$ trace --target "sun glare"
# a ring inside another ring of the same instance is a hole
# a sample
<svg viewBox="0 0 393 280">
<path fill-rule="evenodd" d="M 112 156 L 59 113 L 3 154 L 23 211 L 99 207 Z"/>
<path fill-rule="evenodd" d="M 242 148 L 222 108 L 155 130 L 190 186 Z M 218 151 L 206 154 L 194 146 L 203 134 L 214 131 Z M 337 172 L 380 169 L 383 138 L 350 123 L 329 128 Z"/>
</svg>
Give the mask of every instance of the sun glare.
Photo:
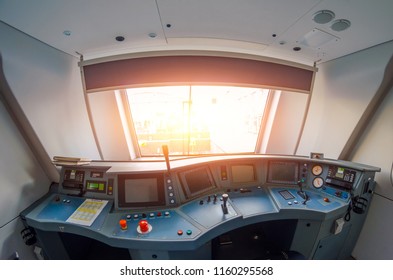
<svg viewBox="0 0 393 280">
<path fill-rule="evenodd" d="M 161 145 L 168 145 L 170 155 L 187 155 L 231 153 L 254 152 L 268 93 L 267 89 L 220 86 L 168 86 L 166 87 L 155 87 L 128 89 L 127 94 L 141 154 L 143 156 L 162 155 Z"/>
</svg>

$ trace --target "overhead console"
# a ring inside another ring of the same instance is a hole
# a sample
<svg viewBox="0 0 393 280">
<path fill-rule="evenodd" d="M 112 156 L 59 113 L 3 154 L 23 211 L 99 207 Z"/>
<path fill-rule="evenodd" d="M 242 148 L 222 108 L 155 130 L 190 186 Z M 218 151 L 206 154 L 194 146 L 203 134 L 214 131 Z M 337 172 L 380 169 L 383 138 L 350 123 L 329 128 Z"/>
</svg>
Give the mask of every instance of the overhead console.
<svg viewBox="0 0 393 280">
<path fill-rule="evenodd" d="M 334 256 L 325 254 L 316 246 L 323 238 L 336 236 L 345 239 L 341 233 L 348 229 L 345 234 L 358 235 L 364 217 L 355 221 L 346 218 L 351 212 L 351 200 L 356 197 L 371 201 L 375 173 L 379 168 L 348 162 L 290 156 L 271 156 L 254 155 L 242 156 L 203 157 L 172 161 L 170 170 L 165 162 L 95 162 L 81 166 L 62 166 L 61 179 L 57 189 L 45 196 L 40 203 L 25 211 L 24 215 L 27 225 L 35 229 L 39 235 L 46 235 L 63 240 L 70 233 L 74 239 L 78 236 L 95 240 L 113 248 L 126 248 L 130 257 L 135 259 L 210 258 L 225 256 L 226 245 L 236 243 L 238 232 L 244 232 L 246 236 L 260 226 L 267 244 L 288 244 L 281 250 L 297 250 L 307 258 L 338 258 L 347 255 L 354 244 L 342 244 Z M 73 253 L 66 250 L 61 254 L 50 249 L 52 245 L 48 238 L 39 238 L 49 244 L 41 244 L 47 252 L 49 258 L 71 257 Z M 281 228 L 287 229 L 285 236 L 280 233 Z M 50 235 L 60 230 L 61 234 L 54 236 Z M 250 245 L 250 250 L 256 250 L 254 245 Z"/>
</svg>

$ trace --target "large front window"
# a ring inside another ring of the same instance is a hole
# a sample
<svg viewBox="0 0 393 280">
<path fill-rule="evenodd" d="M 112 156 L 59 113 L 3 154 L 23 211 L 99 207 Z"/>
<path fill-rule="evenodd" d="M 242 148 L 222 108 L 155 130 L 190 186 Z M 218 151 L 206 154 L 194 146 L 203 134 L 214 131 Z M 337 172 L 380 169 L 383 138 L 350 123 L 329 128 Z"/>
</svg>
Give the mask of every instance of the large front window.
<svg viewBox="0 0 393 280">
<path fill-rule="evenodd" d="M 191 155 L 254 152 L 259 134 L 268 94 L 267 89 L 224 86 L 167 86 L 165 87 L 151 87 L 127 89 L 127 97 L 137 140 L 141 156 L 147 156 L 162 155 L 162 145 L 168 145 L 170 155 Z"/>
</svg>

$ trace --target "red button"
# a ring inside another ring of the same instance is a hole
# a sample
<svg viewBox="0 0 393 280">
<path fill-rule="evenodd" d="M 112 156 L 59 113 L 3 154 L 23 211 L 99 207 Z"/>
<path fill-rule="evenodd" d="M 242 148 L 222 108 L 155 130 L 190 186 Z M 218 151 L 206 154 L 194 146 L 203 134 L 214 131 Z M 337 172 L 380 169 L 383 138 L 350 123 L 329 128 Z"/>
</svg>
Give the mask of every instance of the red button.
<svg viewBox="0 0 393 280">
<path fill-rule="evenodd" d="M 143 233 L 145 233 L 149 231 L 149 225 L 147 221 L 146 220 L 143 220 L 139 221 L 140 232 L 141 231 Z"/>
<path fill-rule="evenodd" d="M 183 235 L 183 231 L 182 230 L 178 230 L 177 233 L 179 236 Z"/>
<path fill-rule="evenodd" d="M 326 202 L 330 202 L 329 198 L 325 197 L 323 200 Z"/>
<path fill-rule="evenodd" d="M 127 228 L 127 221 L 124 219 L 123 219 L 119 221 L 119 224 L 122 230 L 126 230 Z"/>
</svg>

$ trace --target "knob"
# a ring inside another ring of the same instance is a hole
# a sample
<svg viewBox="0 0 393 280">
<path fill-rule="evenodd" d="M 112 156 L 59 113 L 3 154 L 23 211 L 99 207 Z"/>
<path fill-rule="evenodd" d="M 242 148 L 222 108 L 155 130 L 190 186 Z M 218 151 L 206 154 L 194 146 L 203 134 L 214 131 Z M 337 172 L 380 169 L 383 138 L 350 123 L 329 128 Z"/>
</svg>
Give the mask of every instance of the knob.
<svg viewBox="0 0 393 280">
<path fill-rule="evenodd" d="M 145 233 L 149 232 L 149 224 L 146 220 L 143 220 L 139 221 L 139 228 L 141 233 Z"/>
<path fill-rule="evenodd" d="M 122 230 L 126 230 L 127 228 L 127 221 L 125 219 L 121 219 L 119 222 L 120 227 Z"/>
</svg>

